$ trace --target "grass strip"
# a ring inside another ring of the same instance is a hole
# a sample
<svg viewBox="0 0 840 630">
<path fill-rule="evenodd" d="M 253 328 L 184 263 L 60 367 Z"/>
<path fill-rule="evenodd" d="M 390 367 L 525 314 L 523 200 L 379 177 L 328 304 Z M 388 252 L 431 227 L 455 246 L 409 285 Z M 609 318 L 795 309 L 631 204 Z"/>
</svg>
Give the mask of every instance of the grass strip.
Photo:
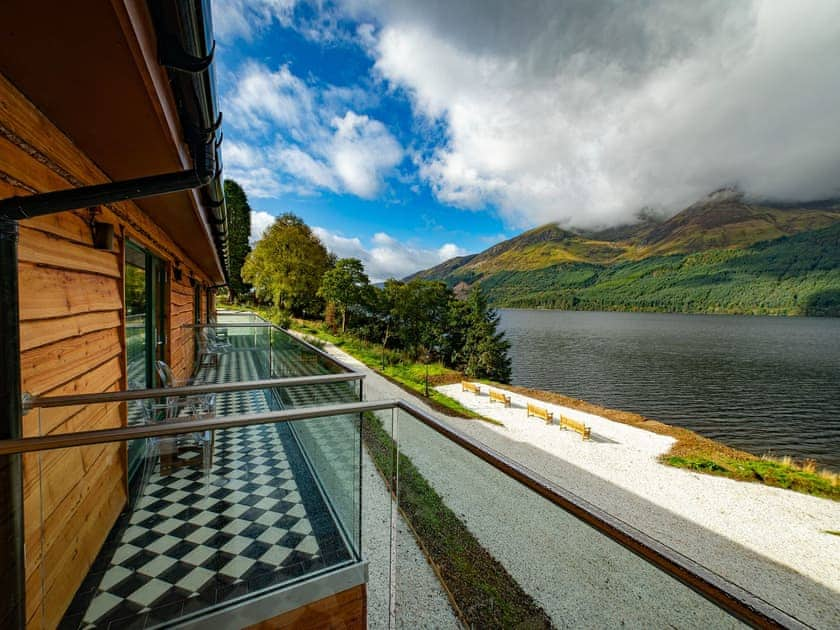
<svg viewBox="0 0 840 630">
<path fill-rule="evenodd" d="M 444 502 L 407 456 L 400 453 L 398 465 L 399 479 L 398 506 L 430 559 L 468 627 L 479 628 L 552 628 L 551 620 L 545 612 L 519 585 L 500 562 L 495 559 L 477 540 L 466 526 Z M 373 413 L 365 413 L 363 423 L 363 441 L 375 464 L 392 493 L 393 454 L 394 442 Z"/>
<path fill-rule="evenodd" d="M 691 430 L 666 424 L 634 413 L 606 408 L 588 402 L 554 393 L 523 387 L 491 383 L 496 386 L 539 400 L 576 409 L 658 434 L 673 437 L 676 441 L 669 451 L 660 457 L 660 461 L 665 464 L 702 473 L 717 475 L 745 482 L 756 482 L 833 500 L 840 501 L 840 475 L 829 471 L 817 471 L 812 460 L 799 465 L 788 458 L 779 461 L 768 457 L 759 457 L 750 453 L 729 447 L 721 443 L 699 435 Z"/>
</svg>

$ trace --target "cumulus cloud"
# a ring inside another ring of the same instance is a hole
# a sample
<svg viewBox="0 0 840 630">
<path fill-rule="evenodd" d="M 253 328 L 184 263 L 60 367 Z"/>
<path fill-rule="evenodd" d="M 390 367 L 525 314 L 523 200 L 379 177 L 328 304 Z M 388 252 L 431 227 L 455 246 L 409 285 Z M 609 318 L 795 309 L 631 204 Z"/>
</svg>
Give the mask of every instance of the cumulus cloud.
<svg viewBox="0 0 840 630">
<path fill-rule="evenodd" d="M 249 239 L 249 243 L 253 246 L 263 235 L 268 228 L 273 224 L 276 218 L 275 216 L 265 211 L 255 211 L 251 210 L 251 231 Z"/>
<path fill-rule="evenodd" d="M 274 70 L 252 60 L 245 63 L 238 74 L 235 86 L 224 96 L 224 106 L 231 125 L 238 133 L 238 140 L 225 142 L 223 150 L 227 171 L 255 197 L 273 197 L 286 192 L 313 194 L 319 191 L 345 192 L 367 199 L 375 198 L 382 190 L 386 180 L 403 158 L 403 148 L 383 123 L 366 115 L 357 113 L 350 107 L 371 101 L 359 89 L 328 86 L 322 89 L 313 88 L 292 73 L 287 65 Z"/>
<path fill-rule="evenodd" d="M 239 38 L 249 41 L 253 39 L 256 34 L 265 30 L 275 21 L 284 25 L 288 25 L 292 18 L 295 0 L 214 0 L 212 6 L 214 22 L 214 34 L 223 41 L 232 41 Z"/>
<path fill-rule="evenodd" d="M 447 243 L 437 249 L 416 247 L 402 242 L 383 232 L 375 233 L 367 247 L 358 237 L 346 237 L 322 227 L 314 227 L 313 231 L 330 251 L 341 258 L 358 258 L 363 262 L 366 271 L 373 282 L 380 282 L 390 278 L 402 278 L 415 272 L 435 265 L 455 256 L 464 255 L 466 251 L 452 243 Z"/>
<path fill-rule="evenodd" d="M 419 119 L 444 123 L 446 140 L 416 155 L 419 172 L 441 202 L 469 209 L 497 208 L 512 226 L 526 226 L 551 221 L 585 227 L 621 222 L 645 205 L 675 211 L 724 185 L 736 185 L 750 195 L 788 200 L 821 198 L 839 195 L 840 143 L 835 142 L 840 122 L 840 2 L 814 0 L 807 2 L 704 0 L 681 5 L 665 0 L 640 3 L 529 2 L 526 6 L 504 0 L 478 0 L 455 3 L 421 3 L 398 0 L 346 0 L 343 10 L 360 24 L 358 35 L 375 60 L 375 72 L 393 87 L 406 92 Z"/>
<path fill-rule="evenodd" d="M 336 132 L 323 149 L 335 173 L 348 191 L 362 198 L 372 198 L 377 195 L 383 184 L 383 175 L 401 161 L 403 152 L 401 147 L 381 122 L 348 111 L 343 117 L 334 117 L 331 122 Z"/>
</svg>

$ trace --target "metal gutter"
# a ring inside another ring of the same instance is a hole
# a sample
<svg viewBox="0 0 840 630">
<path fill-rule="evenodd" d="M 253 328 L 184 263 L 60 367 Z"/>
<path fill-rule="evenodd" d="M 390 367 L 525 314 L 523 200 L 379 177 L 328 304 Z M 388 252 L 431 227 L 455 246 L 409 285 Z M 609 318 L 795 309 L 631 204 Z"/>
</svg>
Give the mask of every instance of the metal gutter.
<svg viewBox="0 0 840 630">
<path fill-rule="evenodd" d="M 160 1 L 150 0 L 149 7 L 157 35 L 159 61 L 166 69 L 174 96 L 185 140 L 195 161 L 206 155 L 212 156 L 212 162 L 209 166 L 211 179 L 201 190 L 201 196 L 216 247 L 222 260 L 225 279 L 228 279 L 228 258 L 227 243 L 228 221 L 223 188 L 221 150 L 222 135 L 220 130 L 222 117 L 218 105 L 213 58 L 215 49 L 209 0 L 174 0 Z"/>
</svg>

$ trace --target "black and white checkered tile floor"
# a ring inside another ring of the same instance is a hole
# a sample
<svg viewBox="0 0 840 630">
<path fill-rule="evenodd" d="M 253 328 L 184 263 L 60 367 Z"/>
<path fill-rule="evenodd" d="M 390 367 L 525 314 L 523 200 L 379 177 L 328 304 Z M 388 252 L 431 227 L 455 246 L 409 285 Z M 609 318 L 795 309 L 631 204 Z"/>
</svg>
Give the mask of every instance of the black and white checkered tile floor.
<svg viewBox="0 0 840 630">
<path fill-rule="evenodd" d="M 210 473 L 185 466 L 163 474 L 156 465 L 134 505 L 120 517 L 63 620 L 61 628 L 139 628 L 163 625 L 184 616 L 348 560 L 351 556 L 315 484 L 288 425 L 263 425 L 216 432 Z M 201 376 L 206 383 L 248 379 L 257 372 L 253 353 L 233 352 L 223 356 L 218 369 L 206 368 Z M 219 395 L 216 415 L 262 412 L 276 407 L 271 392 L 255 391 Z"/>
</svg>

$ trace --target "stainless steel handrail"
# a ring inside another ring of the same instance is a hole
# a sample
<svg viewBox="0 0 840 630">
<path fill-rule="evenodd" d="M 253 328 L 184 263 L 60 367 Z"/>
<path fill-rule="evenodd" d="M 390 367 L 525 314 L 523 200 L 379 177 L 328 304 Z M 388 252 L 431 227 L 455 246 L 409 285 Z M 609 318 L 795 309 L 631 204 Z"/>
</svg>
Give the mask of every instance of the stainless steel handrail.
<svg viewBox="0 0 840 630">
<path fill-rule="evenodd" d="M 701 565 L 534 472 L 521 464 L 459 431 L 403 400 L 383 400 L 331 405 L 221 418 L 179 420 L 152 425 L 128 427 L 0 441 L 0 456 L 134 439 L 291 421 L 396 409 L 401 410 L 539 495 L 660 569 L 730 614 L 755 627 L 766 628 L 809 628 L 805 624 L 751 593 L 716 574 Z"/>
<path fill-rule="evenodd" d="M 287 377 L 249 381 L 205 384 L 166 388 L 155 388 L 57 396 L 43 396 L 27 397 L 24 401 L 25 412 L 37 408 L 42 408 L 129 401 L 174 396 L 189 396 L 206 394 L 256 390 L 278 387 L 288 387 L 335 383 L 339 382 L 360 381 L 364 379 L 364 375 L 357 372 L 346 372 L 311 376 Z"/>
<path fill-rule="evenodd" d="M 0 456 L 121 441 L 224 429 L 265 424 L 368 412 L 396 408 L 396 400 L 358 402 L 275 411 L 256 414 L 244 414 L 215 418 L 192 417 L 188 419 L 164 421 L 153 424 L 61 434 L 5 440 L 0 440 Z"/>
<path fill-rule="evenodd" d="M 240 322 L 236 323 L 213 323 L 191 324 L 182 324 L 179 328 L 190 329 L 213 328 L 270 328 L 279 328 L 279 327 L 263 320 L 263 321 L 251 323 L 244 323 Z"/>
</svg>

